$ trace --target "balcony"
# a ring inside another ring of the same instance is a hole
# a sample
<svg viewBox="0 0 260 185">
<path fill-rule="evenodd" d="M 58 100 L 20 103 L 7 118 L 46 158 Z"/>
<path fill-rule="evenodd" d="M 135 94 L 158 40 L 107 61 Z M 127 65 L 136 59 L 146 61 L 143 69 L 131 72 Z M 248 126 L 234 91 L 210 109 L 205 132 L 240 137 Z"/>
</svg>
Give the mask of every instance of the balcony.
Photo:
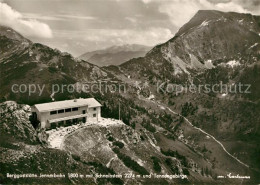
<svg viewBox="0 0 260 185">
<path fill-rule="evenodd" d="M 59 118 L 47 120 L 50 122 L 48 123 L 56 123 L 62 121 L 71 120 L 79 118 L 87 117 L 89 115 L 85 114 L 78 114 L 80 115 L 76 115 Z"/>
</svg>

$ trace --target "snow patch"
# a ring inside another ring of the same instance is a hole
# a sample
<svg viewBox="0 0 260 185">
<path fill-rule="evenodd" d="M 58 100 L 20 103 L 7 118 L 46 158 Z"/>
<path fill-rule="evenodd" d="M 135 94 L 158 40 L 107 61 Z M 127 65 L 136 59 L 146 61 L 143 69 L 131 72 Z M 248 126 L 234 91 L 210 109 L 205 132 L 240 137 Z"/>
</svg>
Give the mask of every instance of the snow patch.
<svg viewBox="0 0 260 185">
<path fill-rule="evenodd" d="M 33 51 L 29 51 L 29 56 L 31 57 L 33 55 Z"/>
<path fill-rule="evenodd" d="M 248 48 L 251 49 L 258 45 L 258 43 L 257 43 L 253 44 L 253 45 Z"/>
<path fill-rule="evenodd" d="M 109 168 L 111 164 L 111 163 L 115 158 L 116 160 L 116 154 L 114 157 L 110 159 L 110 160 L 106 165 L 107 168 Z"/>
<path fill-rule="evenodd" d="M 237 21 L 240 23 L 241 23 L 245 20 L 243 19 Z"/>
<path fill-rule="evenodd" d="M 224 93 L 220 96 L 224 97 L 227 96 L 227 93 Z"/>
<path fill-rule="evenodd" d="M 208 25 L 210 21 L 205 21 L 207 20 L 203 21 L 199 27 L 201 27 L 208 26 Z"/>
<path fill-rule="evenodd" d="M 161 105 L 157 105 L 161 108 L 159 109 L 165 110 L 165 107 Z"/>
<path fill-rule="evenodd" d="M 137 163 L 141 166 L 144 166 L 144 162 L 140 159 L 137 159 Z"/>
<path fill-rule="evenodd" d="M 226 64 L 232 67 L 236 66 L 240 66 L 241 64 L 240 65 L 239 61 L 232 60 L 230 61 Z"/>
<path fill-rule="evenodd" d="M 154 100 L 155 98 L 156 97 L 152 94 L 149 94 L 151 95 L 147 98 L 150 100 Z"/>
<path fill-rule="evenodd" d="M 218 21 L 222 21 L 226 22 L 228 20 L 222 16 L 222 17 L 216 20 L 218 23 Z"/>
<path fill-rule="evenodd" d="M 205 66 L 210 69 L 215 67 L 212 62 L 212 60 L 208 59 L 210 60 L 205 61 Z"/>
</svg>

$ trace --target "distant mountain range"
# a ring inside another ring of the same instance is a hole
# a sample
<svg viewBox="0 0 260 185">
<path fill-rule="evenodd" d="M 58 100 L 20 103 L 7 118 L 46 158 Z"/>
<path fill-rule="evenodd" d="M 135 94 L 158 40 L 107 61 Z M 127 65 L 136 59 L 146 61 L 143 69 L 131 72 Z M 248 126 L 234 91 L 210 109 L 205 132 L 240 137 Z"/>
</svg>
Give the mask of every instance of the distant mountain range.
<svg viewBox="0 0 260 185">
<path fill-rule="evenodd" d="M 99 66 L 118 65 L 119 65 L 133 58 L 143 57 L 152 47 L 142 45 L 134 44 L 125 44 L 127 45 L 113 46 L 102 50 L 98 50 L 84 53 L 77 58 L 84 60 L 85 60 L 91 63 Z"/>
</svg>

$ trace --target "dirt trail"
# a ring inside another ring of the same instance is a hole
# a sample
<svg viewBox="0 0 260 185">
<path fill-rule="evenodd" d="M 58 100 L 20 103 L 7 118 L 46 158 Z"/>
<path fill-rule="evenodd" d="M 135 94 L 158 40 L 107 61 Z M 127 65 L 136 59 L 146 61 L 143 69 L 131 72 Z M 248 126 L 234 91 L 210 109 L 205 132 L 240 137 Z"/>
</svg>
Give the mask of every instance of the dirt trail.
<svg viewBox="0 0 260 185">
<path fill-rule="evenodd" d="M 249 168 L 249 166 L 241 161 L 237 158 L 228 152 L 222 143 L 219 141 L 213 136 L 200 128 L 199 128 L 195 126 L 185 117 L 180 114 L 179 114 L 172 110 L 168 107 L 165 108 L 167 109 L 172 113 L 178 115 L 182 117 L 194 128 L 205 134 L 210 137 L 221 146 L 222 149 L 231 157 L 244 166 L 248 168 Z"/>
</svg>

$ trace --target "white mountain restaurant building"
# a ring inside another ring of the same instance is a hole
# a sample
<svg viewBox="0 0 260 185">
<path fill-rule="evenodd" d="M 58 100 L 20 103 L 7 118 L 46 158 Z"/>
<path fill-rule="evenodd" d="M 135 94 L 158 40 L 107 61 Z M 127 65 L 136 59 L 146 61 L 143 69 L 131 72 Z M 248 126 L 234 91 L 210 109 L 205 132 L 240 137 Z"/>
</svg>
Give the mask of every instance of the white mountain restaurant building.
<svg viewBox="0 0 260 185">
<path fill-rule="evenodd" d="M 101 105 L 98 101 L 93 98 L 88 98 L 86 99 L 78 99 L 61 101 L 39 104 L 35 104 L 35 105 L 30 108 L 32 108 L 32 112 L 33 118 L 39 120 L 40 124 L 41 124 L 41 128 L 45 128 L 47 129 L 51 128 L 55 128 L 59 126 L 68 126 L 76 123 L 83 122 L 83 123 L 88 122 L 94 123 L 99 121 L 100 119 L 101 121 Z"/>
</svg>

